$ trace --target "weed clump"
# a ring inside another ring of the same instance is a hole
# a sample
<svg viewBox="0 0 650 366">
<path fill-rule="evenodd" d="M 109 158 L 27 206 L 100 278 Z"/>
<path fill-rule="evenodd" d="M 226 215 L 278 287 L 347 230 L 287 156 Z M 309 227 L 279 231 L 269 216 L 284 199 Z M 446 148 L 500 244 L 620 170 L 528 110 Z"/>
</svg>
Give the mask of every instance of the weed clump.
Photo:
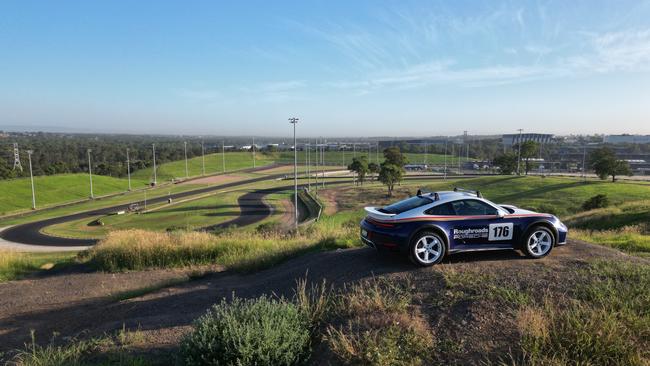
<svg viewBox="0 0 650 366">
<path fill-rule="evenodd" d="M 195 330 L 184 339 L 181 346 L 182 357 L 187 365 L 293 365 L 304 364 L 310 356 L 310 323 L 305 313 L 295 304 L 282 300 L 275 300 L 263 296 L 256 299 L 246 300 L 235 297 L 230 303 L 224 300 L 214 306 L 203 316 L 196 321 Z"/>
</svg>

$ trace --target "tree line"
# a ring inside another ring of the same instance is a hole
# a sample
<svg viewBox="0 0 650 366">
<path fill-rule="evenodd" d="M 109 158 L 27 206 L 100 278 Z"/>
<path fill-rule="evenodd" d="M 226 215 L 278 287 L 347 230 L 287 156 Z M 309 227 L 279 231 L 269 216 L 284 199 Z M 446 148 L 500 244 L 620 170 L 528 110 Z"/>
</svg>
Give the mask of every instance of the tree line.
<svg viewBox="0 0 650 366">
<path fill-rule="evenodd" d="M 88 172 L 88 149 L 92 149 L 91 156 L 92 169 L 94 174 L 116 177 L 125 177 L 127 173 L 127 148 L 129 152 L 129 156 L 131 172 L 153 166 L 153 151 L 152 144 L 155 144 L 156 154 L 156 162 L 160 164 L 171 161 L 184 159 L 183 137 L 167 136 L 107 135 L 58 134 L 48 133 L 23 133 L 13 134 L 9 137 L 0 139 L 0 179 L 7 179 L 29 176 L 28 157 L 27 150 L 32 150 L 32 164 L 34 175 L 45 175 Z M 202 151 L 200 139 L 187 139 L 187 158 L 200 156 Z M 221 150 L 221 140 L 204 140 L 204 147 L 206 154 Z M 22 171 L 13 169 L 14 159 L 13 142 L 18 143 Z"/>
</svg>

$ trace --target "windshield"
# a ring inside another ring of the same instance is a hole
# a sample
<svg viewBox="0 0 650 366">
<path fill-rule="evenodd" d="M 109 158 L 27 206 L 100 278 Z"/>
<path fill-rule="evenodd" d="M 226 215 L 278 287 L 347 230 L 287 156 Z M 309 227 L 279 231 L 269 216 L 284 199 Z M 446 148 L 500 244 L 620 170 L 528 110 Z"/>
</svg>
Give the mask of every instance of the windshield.
<svg viewBox="0 0 650 366">
<path fill-rule="evenodd" d="M 381 209 L 379 211 L 386 213 L 395 214 L 399 214 L 410 210 L 415 208 L 420 207 L 433 202 L 430 198 L 418 196 L 415 196 L 399 202 L 392 204 Z"/>
</svg>

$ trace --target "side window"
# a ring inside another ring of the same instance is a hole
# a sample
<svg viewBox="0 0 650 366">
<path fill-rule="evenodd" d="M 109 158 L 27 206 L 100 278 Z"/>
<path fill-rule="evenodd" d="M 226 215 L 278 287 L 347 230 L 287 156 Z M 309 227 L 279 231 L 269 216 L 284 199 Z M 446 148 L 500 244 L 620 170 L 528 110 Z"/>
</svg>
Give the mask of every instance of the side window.
<svg viewBox="0 0 650 366">
<path fill-rule="evenodd" d="M 497 210 L 493 207 L 487 204 L 477 200 L 460 200 L 458 201 L 450 202 L 453 208 L 457 215 L 466 216 L 494 215 L 497 215 Z"/>
<path fill-rule="evenodd" d="M 429 215 L 442 216 L 451 216 L 456 215 L 450 203 L 443 203 L 445 204 L 438 205 L 427 210 L 425 213 Z"/>
</svg>

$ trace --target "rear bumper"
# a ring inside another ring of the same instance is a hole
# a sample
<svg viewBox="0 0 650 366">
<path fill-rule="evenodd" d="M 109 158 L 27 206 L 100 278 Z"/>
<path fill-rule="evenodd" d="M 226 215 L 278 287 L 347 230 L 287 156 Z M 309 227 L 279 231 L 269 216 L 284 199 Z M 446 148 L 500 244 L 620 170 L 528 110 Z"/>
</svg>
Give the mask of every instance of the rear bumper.
<svg viewBox="0 0 650 366">
<path fill-rule="evenodd" d="M 400 235 L 400 233 L 390 228 L 380 228 L 362 219 L 360 226 L 360 240 L 367 246 L 379 250 L 383 250 L 400 251 L 405 247 L 404 240 Z"/>
</svg>

